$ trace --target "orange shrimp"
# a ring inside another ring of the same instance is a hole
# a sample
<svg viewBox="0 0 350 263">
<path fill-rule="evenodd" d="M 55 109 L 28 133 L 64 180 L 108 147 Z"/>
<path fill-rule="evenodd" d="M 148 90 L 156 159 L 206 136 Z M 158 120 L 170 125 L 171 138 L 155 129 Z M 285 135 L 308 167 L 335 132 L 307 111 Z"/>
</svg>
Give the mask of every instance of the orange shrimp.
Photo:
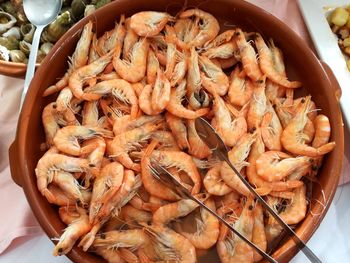
<svg viewBox="0 0 350 263">
<path fill-rule="evenodd" d="M 304 155 L 312 157 L 316 157 L 321 156 L 333 150 L 335 146 L 335 142 L 331 142 L 323 145 L 317 148 L 310 146 L 306 145 L 304 136 L 303 131 L 308 118 L 307 115 L 310 105 L 310 96 L 307 96 L 304 100 L 304 102 L 300 103 L 297 107 L 295 116 L 283 131 L 282 133 L 281 140 L 283 147 L 290 152 L 296 154 Z"/>
<path fill-rule="evenodd" d="M 257 57 L 253 47 L 248 43 L 246 39 L 244 34 L 240 28 L 237 28 L 234 37 L 240 52 L 241 59 L 243 66 L 243 68 L 249 78 L 250 78 L 254 81 L 256 81 L 260 80 L 263 76 L 263 74 L 260 69 L 256 58 Z"/>
<path fill-rule="evenodd" d="M 189 145 L 189 150 L 188 152 L 193 156 L 199 159 L 207 158 L 211 155 L 211 151 L 208 146 L 204 143 L 197 133 L 194 120 L 187 120 L 187 133 Z"/>
<path fill-rule="evenodd" d="M 294 158 L 287 154 L 283 152 L 275 151 L 267 151 L 260 156 L 256 161 L 256 167 L 258 175 L 262 177 L 265 180 L 269 182 L 280 181 L 301 167 L 307 166 L 308 167 L 310 163 L 311 158 L 304 156 L 296 157 Z"/>
<path fill-rule="evenodd" d="M 266 75 L 266 77 L 270 79 L 278 84 L 287 88 L 297 88 L 301 87 L 302 83 L 298 81 L 289 81 L 283 74 L 279 74 L 279 73 L 275 68 L 271 51 L 264 41 L 260 34 L 257 33 L 255 37 L 255 41 L 254 41 L 258 51 L 259 57 L 259 63 L 261 71 Z"/>
</svg>

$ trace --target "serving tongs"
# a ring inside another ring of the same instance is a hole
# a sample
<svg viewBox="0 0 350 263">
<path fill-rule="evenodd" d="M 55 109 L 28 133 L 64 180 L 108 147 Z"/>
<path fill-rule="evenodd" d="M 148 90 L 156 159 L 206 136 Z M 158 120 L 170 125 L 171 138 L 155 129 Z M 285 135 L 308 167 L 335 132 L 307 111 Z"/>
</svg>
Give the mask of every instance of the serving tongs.
<svg viewBox="0 0 350 263">
<path fill-rule="evenodd" d="M 223 218 L 211 209 L 200 200 L 196 197 L 191 194 L 188 188 L 181 183 L 178 178 L 171 174 L 168 170 L 161 166 L 157 163 L 151 161 L 151 165 L 149 167 L 154 177 L 165 185 L 173 189 L 183 198 L 187 198 L 192 200 L 198 204 L 205 209 L 219 220 L 240 238 L 243 240 L 260 254 L 265 259 L 270 262 L 276 263 L 278 262 L 257 246 L 238 231 L 229 223 Z"/>
<path fill-rule="evenodd" d="M 293 239 L 298 248 L 300 249 L 311 262 L 322 262 L 300 238 L 296 234 L 283 220 L 265 201 L 254 189 L 244 177 L 240 173 L 233 165 L 230 161 L 228 157 L 228 150 L 220 136 L 216 132 L 214 128 L 203 118 L 197 118 L 195 121 L 196 131 L 197 129 L 198 134 L 203 141 L 213 151 L 213 155 L 217 157 L 222 161 L 225 161 L 234 172 L 249 190 L 252 194 L 263 206 L 275 219 L 283 228 L 286 234 Z M 251 242 L 248 241 L 240 236 L 246 242 L 251 245 Z M 258 249 L 256 250 L 262 255 L 263 255 Z M 276 262 L 273 258 L 272 261 Z M 264 256 L 265 259 L 269 259 L 267 258 Z M 267 255 L 266 253 L 263 254 Z"/>
</svg>

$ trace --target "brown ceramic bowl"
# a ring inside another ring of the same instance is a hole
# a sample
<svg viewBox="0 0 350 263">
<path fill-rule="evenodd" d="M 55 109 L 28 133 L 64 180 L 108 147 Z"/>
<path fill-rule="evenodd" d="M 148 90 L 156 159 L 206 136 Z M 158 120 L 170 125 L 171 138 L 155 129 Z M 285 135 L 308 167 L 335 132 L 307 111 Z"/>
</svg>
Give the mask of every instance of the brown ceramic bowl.
<svg viewBox="0 0 350 263">
<path fill-rule="evenodd" d="M 0 59 L 0 73 L 1 75 L 5 75 L 11 77 L 20 78 L 24 78 L 26 72 L 27 66 L 27 64 L 14 62 L 2 61 Z M 36 64 L 36 68 L 37 67 L 41 64 Z"/>
<path fill-rule="evenodd" d="M 64 35 L 54 47 L 37 72 L 31 84 L 19 118 L 16 138 L 10 149 L 10 160 L 12 177 L 17 184 L 22 186 L 31 207 L 40 224 L 50 238 L 60 236 L 65 226 L 59 219 L 56 207 L 49 204 L 37 189 L 34 170 L 39 159 L 44 154 L 40 149 L 40 144 L 44 142 L 44 134 L 41 122 L 41 114 L 43 107 L 55 98 L 42 98 L 45 88 L 52 84 L 66 72 L 68 57 L 72 54 L 82 28 L 90 19 L 95 20 L 96 32 L 100 35 L 105 31 L 111 29 L 121 13 L 129 16 L 139 11 L 150 10 L 167 11 L 174 14 L 180 10 L 186 1 L 188 7 L 198 7 L 215 15 L 222 25 L 239 25 L 246 31 L 256 31 L 267 37 L 272 37 L 277 45 L 284 53 L 288 74 L 293 79 L 297 79 L 303 81 L 304 87 L 299 94 L 311 94 L 318 107 L 330 118 L 332 131 L 331 140 L 336 142 L 337 146 L 334 151 L 326 156 L 318 178 L 320 184 L 314 184 L 310 209 L 313 213 L 308 213 L 306 218 L 296 227 L 296 232 L 303 241 L 308 241 L 321 222 L 332 200 L 337 187 L 342 166 L 343 152 L 344 147 L 342 122 L 339 102 L 336 95 L 339 90 L 339 86 L 328 67 L 319 61 L 302 39 L 285 25 L 270 14 L 259 8 L 244 1 L 224 0 L 209 1 L 193 0 L 181 0 L 161 1 L 151 0 L 120 0 L 111 3 L 97 11 L 93 16 L 85 18 L 78 23 Z M 292 239 L 287 239 L 273 252 L 273 257 L 280 262 L 288 262 L 298 251 Z M 91 253 L 86 253 L 75 247 L 67 256 L 75 262 L 102 262 L 102 259 Z M 214 252 L 199 260 L 202 262 L 219 262 Z M 314 200 L 318 200 L 325 205 L 322 206 Z M 326 198 L 324 203 L 321 190 Z"/>
</svg>

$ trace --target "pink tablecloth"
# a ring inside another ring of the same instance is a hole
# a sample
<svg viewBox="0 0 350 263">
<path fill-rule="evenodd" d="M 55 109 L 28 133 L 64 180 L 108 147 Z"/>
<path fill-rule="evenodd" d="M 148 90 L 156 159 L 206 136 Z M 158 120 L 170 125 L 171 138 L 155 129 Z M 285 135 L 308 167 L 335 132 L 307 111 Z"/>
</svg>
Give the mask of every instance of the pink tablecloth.
<svg viewBox="0 0 350 263">
<path fill-rule="evenodd" d="M 0 229 L 0 254 L 7 248 L 15 238 L 43 233 L 32 213 L 21 188 L 16 185 L 11 179 L 8 163 L 8 148 L 15 136 L 16 123 L 18 115 L 19 101 L 23 80 L 21 80 L 0 76 L 0 171 Z M 304 39 L 309 43 L 311 42 L 297 5 L 295 0 L 250 0 L 250 2 L 257 4 L 270 12 L 286 23 Z M 346 156 L 341 184 L 350 181 L 349 162 L 350 153 L 348 149 Z M 348 143 L 350 137 L 348 133 L 346 137 Z"/>
</svg>

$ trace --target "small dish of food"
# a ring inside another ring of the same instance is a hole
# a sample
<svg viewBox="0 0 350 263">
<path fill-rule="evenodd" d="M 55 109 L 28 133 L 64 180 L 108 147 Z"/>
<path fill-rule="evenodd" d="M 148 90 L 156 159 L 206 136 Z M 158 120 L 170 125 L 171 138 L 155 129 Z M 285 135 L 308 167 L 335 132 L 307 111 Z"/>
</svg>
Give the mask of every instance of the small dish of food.
<svg viewBox="0 0 350 263">
<path fill-rule="evenodd" d="M 7 1 L 1 1 L 0 6 L 0 74 L 16 77 L 24 77 L 27 65 L 32 40 L 35 28 L 27 19 L 23 10 L 23 0 L 9 0 Z M 42 35 L 36 61 L 38 67 L 53 46 L 64 33 L 72 26 L 83 17 L 90 14 L 100 7 L 109 2 L 108 0 L 64 0 L 62 4 L 62 10 L 55 20 L 51 24 L 47 26 Z"/>
<path fill-rule="evenodd" d="M 348 104 L 350 100 L 350 72 L 347 65 L 349 48 L 347 48 L 349 40 L 344 41 L 347 37 L 346 30 L 347 32 L 348 11 L 345 9 L 349 6 L 350 2 L 346 0 L 299 0 L 300 9 L 320 59 L 327 63 L 332 70 L 341 87 L 341 95 L 340 102 L 343 114 L 343 120 L 349 129 L 350 127 L 350 108 Z"/>
</svg>

